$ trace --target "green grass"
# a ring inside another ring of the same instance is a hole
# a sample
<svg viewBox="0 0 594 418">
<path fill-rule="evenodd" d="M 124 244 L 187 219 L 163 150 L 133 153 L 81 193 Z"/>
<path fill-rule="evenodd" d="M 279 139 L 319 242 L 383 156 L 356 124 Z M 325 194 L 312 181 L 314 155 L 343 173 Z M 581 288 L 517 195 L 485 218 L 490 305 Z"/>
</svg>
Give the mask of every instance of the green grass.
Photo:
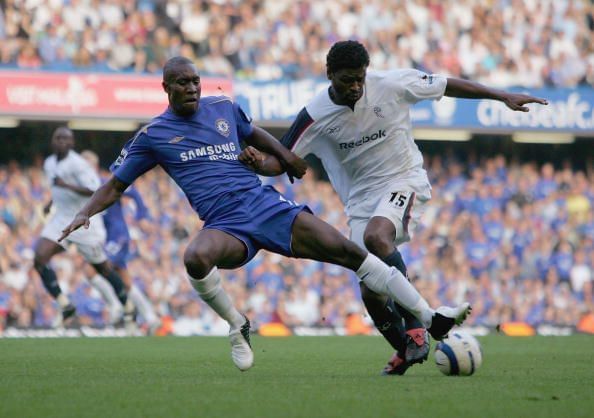
<svg viewBox="0 0 594 418">
<path fill-rule="evenodd" d="M 391 352 L 379 337 L 309 337 L 274 338 L 253 337 L 257 364 L 249 371 L 241 374 L 231 363 L 227 338 L 23 339 L 0 339 L 0 417 L 207 417 L 211 418 L 286 417 L 314 418 L 323 417 L 485 417 L 594 417 L 594 337 L 593 336 L 510 338 L 499 336 L 481 338 L 485 358 L 482 368 L 472 377 L 447 377 L 440 374 L 432 361 L 412 367 L 404 377 L 381 377 L 378 373 Z"/>
</svg>

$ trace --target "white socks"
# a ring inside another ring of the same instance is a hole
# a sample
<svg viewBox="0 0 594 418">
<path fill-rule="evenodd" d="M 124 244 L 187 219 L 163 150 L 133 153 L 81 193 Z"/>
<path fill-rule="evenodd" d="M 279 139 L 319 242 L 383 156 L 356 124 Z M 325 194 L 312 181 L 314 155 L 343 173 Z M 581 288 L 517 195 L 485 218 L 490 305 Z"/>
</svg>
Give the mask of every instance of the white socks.
<svg viewBox="0 0 594 418">
<path fill-rule="evenodd" d="M 390 268 L 374 255 L 369 253 L 356 273 L 360 280 L 371 290 L 377 293 L 391 298 L 414 315 L 428 328 L 431 324 L 434 312 L 410 282 L 395 268 Z"/>
<path fill-rule="evenodd" d="M 151 325 L 157 323 L 159 320 L 151 303 L 145 295 L 137 286 L 133 284 L 128 295 L 129 298 L 140 314 L 143 317 L 147 324 Z"/>
<path fill-rule="evenodd" d="M 149 325 L 158 322 L 158 318 L 151 303 L 141 290 L 137 286 L 133 284 L 129 292 L 127 306 L 123 308 L 111 285 L 103 276 L 97 274 L 88 281 L 99 292 L 108 305 L 114 322 L 120 319 L 123 310 L 128 313 L 133 312 L 134 306 Z"/>
<path fill-rule="evenodd" d="M 69 299 L 65 294 L 61 293 L 60 293 L 57 298 L 57 301 L 60 306 L 61 309 L 63 309 L 70 304 L 70 300 Z"/>
<path fill-rule="evenodd" d="M 114 290 L 109 281 L 99 274 L 95 274 L 89 281 L 92 287 L 96 289 L 101 295 L 111 309 L 117 310 L 121 310 L 121 303 L 117 297 Z"/>
<path fill-rule="evenodd" d="M 222 287 L 221 282 L 221 278 L 216 266 L 207 275 L 207 276 L 200 280 L 189 278 L 190 282 L 201 298 L 205 302 L 220 316 L 230 324 L 231 328 L 237 328 L 245 323 L 245 318 L 234 306 L 229 296 Z"/>
</svg>

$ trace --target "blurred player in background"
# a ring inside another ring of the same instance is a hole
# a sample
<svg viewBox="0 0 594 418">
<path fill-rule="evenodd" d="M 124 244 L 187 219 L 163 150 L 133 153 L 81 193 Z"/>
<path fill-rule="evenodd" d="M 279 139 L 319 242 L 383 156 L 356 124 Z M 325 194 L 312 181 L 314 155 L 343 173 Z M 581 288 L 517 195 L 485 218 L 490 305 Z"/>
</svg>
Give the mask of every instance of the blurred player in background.
<svg viewBox="0 0 594 418">
<path fill-rule="evenodd" d="M 112 167 L 113 175 L 91 198 L 64 230 L 60 240 L 68 237 L 82 226 L 89 227 L 92 216 L 116 202 L 135 179 L 158 164 L 171 176 L 185 193 L 194 209 L 205 222 L 203 228 L 188 245 L 184 255 L 184 262 L 192 285 L 203 300 L 229 324 L 233 361 L 240 370 L 246 370 L 253 366 L 253 354 L 250 342 L 250 321 L 235 308 L 231 299 L 222 286 L 218 268 L 232 269 L 244 265 L 261 249 L 292 257 L 308 258 L 341 265 L 355 271 L 360 279 L 376 292 L 393 298 L 416 314 L 436 338 L 442 338 L 455 323 L 463 322 L 471 309 L 467 302 L 456 308 L 442 307 L 434 311 L 400 272 L 384 263 L 344 237 L 334 228 L 312 215 L 307 207 L 290 201 L 270 186 L 263 187 L 257 175 L 238 160 L 241 141 L 275 156 L 289 174 L 299 178 L 305 173 L 306 164 L 265 131 L 255 126 L 241 108 L 225 96 L 201 98 L 200 77 L 194 64 L 188 58 L 174 57 L 164 65 L 162 86 L 168 95 L 169 108 L 140 130 L 126 145 Z"/>
<path fill-rule="evenodd" d="M 123 207 L 121 201 L 117 201 L 105 211 L 102 214 L 107 236 L 104 248 L 109 260 L 124 282 L 129 291 L 129 299 L 143 318 L 151 335 L 159 327 L 160 321 L 151 303 L 139 287 L 135 285 L 127 269 L 127 262 L 130 256 L 130 233 L 125 220 Z M 107 280 L 90 269 L 86 272 L 90 282 L 102 295 L 109 305 L 111 323 L 117 322 L 122 316 L 124 308 L 117 298 Z M 135 208 L 135 220 L 146 230 L 150 229 L 148 209 L 138 191 L 132 186 L 123 193 L 123 197 L 133 200 Z M 108 177 L 101 177 L 98 156 L 90 150 L 81 151 L 81 156 L 93 167 L 100 177 L 102 182 L 106 181 Z M 124 318 L 125 325 L 130 329 L 134 324 L 134 318 L 129 317 L 131 309 L 128 309 Z"/>
<path fill-rule="evenodd" d="M 58 302 L 62 311 L 62 321 L 76 314 L 76 308 L 61 290 L 55 272 L 49 265 L 51 258 L 66 249 L 67 244 L 75 244 L 79 253 L 91 264 L 96 271 L 108 280 L 122 305 L 127 306 L 128 292 L 120 276 L 109 263 L 103 248 L 106 236 L 104 225 L 101 217 L 96 218 L 91 222 L 87 231 L 80 231 L 71 235 L 65 243 L 57 242 L 62 230 L 67 226 L 71 219 L 84 205 L 92 194 L 100 185 L 99 177 L 93 168 L 77 153 L 72 149 L 75 141 L 72 131 L 66 127 L 59 127 L 54 131 L 51 141 L 52 154 L 44 161 L 44 171 L 51 184 L 51 200 L 44 208 L 44 213 L 48 214 L 53 206 L 55 211 L 41 232 L 41 236 L 35 246 L 34 267 L 39 274 L 46 289 Z"/>
<path fill-rule="evenodd" d="M 351 239 L 406 275 L 407 269 L 397 246 L 408 241 L 431 196 L 431 188 L 426 172 L 423 168 L 423 158 L 412 136 L 410 106 L 421 100 L 428 99 L 438 100 L 443 96 L 492 99 L 502 101 L 512 110 L 528 112 L 527 103 L 547 104 L 545 100 L 521 94 L 515 94 L 494 90 L 473 82 L 436 75 L 431 75 L 412 69 L 377 72 L 368 70 L 369 56 L 364 46 L 357 41 L 342 41 L 333 45 L 327 56 L 327 76 L 331 83 L 329 88 L 321 92 L 303 108 L 282 140 L 284 145 L 301 157 L 312 153 L 321 160 L 333 186 L 344 204 L 351 231 Z M 384 374 L 403 374 L 410 365 L 427 359 L 429 348 L 428 336 L 421 322 L 391 299 L 379 295 L 361 282 L 362 295 L 365 305 L 377 328 L 391 345 L 397 350 L 384 370 Z M 241 157 L 261 173 L 262 157 L 248 148 Z M 283 171 L 278 163 L 276 175 Z"/>
</svg>

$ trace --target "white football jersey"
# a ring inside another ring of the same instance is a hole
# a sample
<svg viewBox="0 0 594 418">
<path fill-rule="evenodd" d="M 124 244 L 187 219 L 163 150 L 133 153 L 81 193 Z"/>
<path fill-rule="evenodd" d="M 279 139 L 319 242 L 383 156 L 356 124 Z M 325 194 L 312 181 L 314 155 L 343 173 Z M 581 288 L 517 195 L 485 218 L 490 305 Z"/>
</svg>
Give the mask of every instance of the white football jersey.
<svg viewBox="0 0 594 418">
<path fill-rule="evenodd" d="M 55 178 L 59 177 L 68 184 L 84 187 L 94 191 L 100 186 L 100 178 L 94 169 L 86 160 L 73 150 L 70 150 L 65 158 L 59 161 L 55 155 L 49 156 L 44 163 L 44 170 L 49 183 L 51 187 L 51 193 L 53 204 L 57 216 L 64 217 L 72 219 L 85 204 L 88 200 L 90 196 L 84 196 L 64 187 L 59 187 L 53 184 Z"/>
<path fill-rule="evenodd" d="M 362 97 L 357 101 L 353 111 L 347 106 L 337 105 L 331 100 L 327 89 L 317 94 L 301 112 L 282 140 L 283 144 L 301 157 L 312 153 L 321 160 L 333 186 L 345 205 L 348 216 L 369 216 L 363 212 L 365 196 L 397 177 L 405 176 L 413 170 L 422 170 L 422 155 L 413 139 L 410 112 L 410 105 L 424 99 L 440 99 L 444 94 L 447 82 L 446 76 L 430 75 L 413 69 L 386 71 L 368 71 Z"/>
</svg>

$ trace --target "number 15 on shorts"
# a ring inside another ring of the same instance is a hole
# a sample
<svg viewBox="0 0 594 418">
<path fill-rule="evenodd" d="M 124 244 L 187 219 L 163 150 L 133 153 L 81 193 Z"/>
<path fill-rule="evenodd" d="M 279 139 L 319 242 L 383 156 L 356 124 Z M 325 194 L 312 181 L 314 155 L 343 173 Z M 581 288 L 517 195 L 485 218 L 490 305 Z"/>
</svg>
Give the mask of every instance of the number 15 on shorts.
<svg viewBox="0 0 594 418">
<path fill-rule="evenodd" d="M 408 206 L 408 202 L 410 198 L 414 195 L 414 193 L 408 192 L 392 192 L 390 193 L 389 202 L 392 204 L 398 207 L 404 207 Z"/>
</svg>

